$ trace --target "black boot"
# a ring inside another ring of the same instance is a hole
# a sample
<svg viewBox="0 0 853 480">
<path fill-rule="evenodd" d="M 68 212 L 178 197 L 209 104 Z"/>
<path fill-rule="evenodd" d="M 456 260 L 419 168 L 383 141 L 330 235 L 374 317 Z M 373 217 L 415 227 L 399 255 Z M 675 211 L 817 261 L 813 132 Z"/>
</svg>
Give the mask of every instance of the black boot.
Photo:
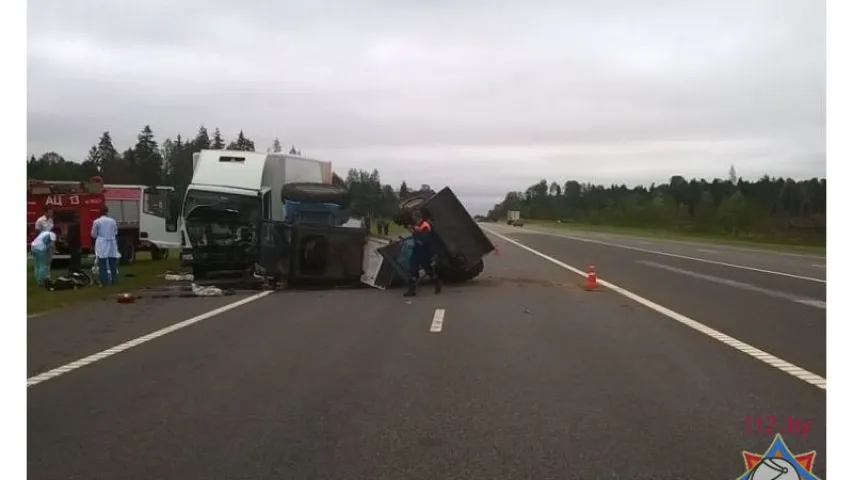
<svg viewBox="0 0 853 480">
<path fill-rule="evenodd" d="M 405 292 L 403 296 L 406 297 L 412 297 L 417 295 L 417 289 L 418 285 L 417 280 L 413 279 L 410 279 L 408 288 L 406 292 Z"/>
</svg>

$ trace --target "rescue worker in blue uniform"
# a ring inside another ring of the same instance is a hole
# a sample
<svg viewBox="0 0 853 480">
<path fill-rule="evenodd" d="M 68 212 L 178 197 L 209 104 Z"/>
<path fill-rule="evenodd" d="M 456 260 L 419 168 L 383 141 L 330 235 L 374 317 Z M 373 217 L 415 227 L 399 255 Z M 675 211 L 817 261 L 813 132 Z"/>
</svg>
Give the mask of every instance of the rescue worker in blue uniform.
<svg viewBox="0 0 853 480">
<path fill-rule="evenodd" d="M 421 267 L 427 275 L 433 279 L 436 294 L 441 293 L 442 285 L 441 281 L 436 274 L 432 264 L 435 253 L 435 243 L 434 234 L 432 226 L 428 221 L 424 220 L 421 211 L 415 211 L 412 215 L 413 222 L 409 229 L 413 236 L 414 242 L 410 260 L 410 271 L 409 288 L 404 294 L 405 297 L 416 296 Z"/>
</svg>

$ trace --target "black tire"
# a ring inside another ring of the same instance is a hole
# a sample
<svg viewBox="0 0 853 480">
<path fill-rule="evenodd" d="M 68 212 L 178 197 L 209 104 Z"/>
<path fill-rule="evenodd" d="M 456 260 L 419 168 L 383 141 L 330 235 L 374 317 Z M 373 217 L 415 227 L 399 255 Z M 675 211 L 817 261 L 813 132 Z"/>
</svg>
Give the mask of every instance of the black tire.
<svg viewBox="0 0 853 480">
<path fill-rule="evenodd" d="M 162 249 L 155 247 L 157 246 L 152 246 L 150 251 L 152 260 L 157 261 L 162 260 L 168 257 L 168 249 Z"/>
<path fill-rule="evenodd" d="M 352 194 L 345 188 L 334 185 L 319 183 L 301 182 L 303 183 L 290 183 L 283 186 L 281 192 L 281 199 L 282 203 L 288 201 L 310 203 L 329 203 L 337 205 L 342 209 L 348 209 L 352 201 Z"/>
<path fill-rule="evenodd" d="M 51 270 L 58 269 L 65 269 L 69 266 L 70 262 L 70 259 L 52 259 L 51 262 L 50 268 Z"/>
<path fill-rule="evenodd" d="M 198 265 L 192 265 L 192 273 L 194 281 L 206 280 L 208 276 L 208 273 L 206 268 L 202 266 Z"/>
<path fill-rule="evenodd" d="M 120 265 L 130 265 L 135 262 L 136 252 L 136 247 L 134 241 L 127 237 L 120 237 L 118 240 L 118 247 L 121 257 L 119 261 Z"/>
<path fill-rule="evenodd" d="M 76 286 L 87 286 L 91 285 L 92 281 L 88 274 L 82 271 L 75 272 L 71 272 L 69 276 L 74 282 Z"/>
<path fill-rule="evenodd" d="M 398 209 L 392 219 L 396 225 L 404 226 L 411 224 L 411 216 L 414 211 L 421 209 L 422 205 L 433 195 L 431 192 L 421 192 L 410 195 L 398 203 Z M 422 211 L 425 219 L 427 219 L 428 215 Z"/>
</svg>

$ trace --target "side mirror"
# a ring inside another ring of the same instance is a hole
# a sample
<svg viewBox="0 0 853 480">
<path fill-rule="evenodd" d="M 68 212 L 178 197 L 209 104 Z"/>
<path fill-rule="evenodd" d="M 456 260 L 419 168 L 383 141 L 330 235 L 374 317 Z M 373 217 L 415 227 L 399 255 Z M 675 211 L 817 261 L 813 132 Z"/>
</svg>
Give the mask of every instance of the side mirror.
<svg viewBox="0 0 853 480">
<path fill-rule="evenodd" d="M 165 227 L 167 232 L 177 232 L 178 228 L 178 221 L 181 210 L 182 199 L 180 195 L 175 192 L 170 192 L 167 199 L 165 213 Z"/>
</svg>

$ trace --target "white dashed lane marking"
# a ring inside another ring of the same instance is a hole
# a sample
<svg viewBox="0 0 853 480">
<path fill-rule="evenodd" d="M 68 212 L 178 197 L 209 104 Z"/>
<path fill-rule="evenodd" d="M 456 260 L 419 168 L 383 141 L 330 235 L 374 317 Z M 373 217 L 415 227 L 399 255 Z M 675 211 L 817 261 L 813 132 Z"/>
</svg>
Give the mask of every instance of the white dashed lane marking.
<svg viewBox="0 0 853 480">
<path fill-rule="evenodd" d="M 564 234 L 546 232 L 540 230 L 539 232 L 543 234 L 566 239 L 583 242 L 603 245 L 646 253 L 699 262 L 762 273 L 769 274 L 825 284 L 827 281 L 823 279 L 759 268 L 702 258 L 688 256 L 654 250 L 589 238 L 585 238 Z M 489 233 L 499 234 L 488 229 Z M 719 253 L 717 250 L 712 252 Z"/>
<path fill-rule="evenodd" d="M 445 309 L 436 309 L 434 313 L 433 319 L 430 328 L 430 333 L 437 333 L 441 332 L 445 315 Z"/>
<path fill-rule="evenodd" d="M 732 287 L 763 294 L 768 296 L 791 301 L 797 303 L 817 308 L 826 309 L 825 302 L 820 300 L 791 294 L 769 289 L 746 283 L 720 277 L 704 274 L 650 261 L 638 260 L 637 263 L 648 266 L 669 271 L 675 273 Z"/>
</svg>

